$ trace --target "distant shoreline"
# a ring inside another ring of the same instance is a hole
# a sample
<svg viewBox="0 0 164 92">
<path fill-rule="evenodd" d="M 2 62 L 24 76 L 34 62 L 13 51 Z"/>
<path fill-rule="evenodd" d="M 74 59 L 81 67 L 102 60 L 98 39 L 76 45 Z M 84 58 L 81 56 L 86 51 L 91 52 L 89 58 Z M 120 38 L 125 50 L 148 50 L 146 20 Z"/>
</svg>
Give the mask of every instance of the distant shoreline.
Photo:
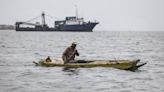
<svg viewBox="0 0 164 92">
<path fill-rule="evenodd" d="M 0 24 L 0 30 L 14 30 L 15 28 L 15 26 L 11 25 L 4 24 Z"/>
</svg>

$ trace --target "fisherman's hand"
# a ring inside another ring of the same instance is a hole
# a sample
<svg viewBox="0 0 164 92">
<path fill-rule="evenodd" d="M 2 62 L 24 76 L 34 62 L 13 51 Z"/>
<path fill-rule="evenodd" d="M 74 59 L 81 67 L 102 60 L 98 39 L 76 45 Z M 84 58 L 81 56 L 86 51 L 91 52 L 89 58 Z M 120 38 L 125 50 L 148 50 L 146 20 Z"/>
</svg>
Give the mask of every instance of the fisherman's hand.
<svg viewBox="0 0 164 92">
<path fill-rule="evenodd" d="M 79 54 L 77 50 L 76 51 L 76 55 L 79 56 Z"/>
</svg>

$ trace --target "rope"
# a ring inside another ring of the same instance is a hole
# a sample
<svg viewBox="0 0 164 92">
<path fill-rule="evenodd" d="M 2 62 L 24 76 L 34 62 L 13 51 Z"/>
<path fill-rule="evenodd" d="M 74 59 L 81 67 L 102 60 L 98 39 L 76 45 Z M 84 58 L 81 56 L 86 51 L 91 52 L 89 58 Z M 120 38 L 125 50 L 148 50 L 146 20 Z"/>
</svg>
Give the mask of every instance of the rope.
<svg viewBox="0 0 164 92">
<path fill-rule="evenodd" d="M 38 16 L 36 17 L 26 21 L 27 23 L 37 19 L 41 17 L 42 16 Z M 55 17 L 45 14 L 46 16 L 52 19 L 58 19 L 59 21 L 60 18 Z"/>
<path fill-rule="evenodd" d="M 38 16 L 36 17 L 31 19 L 25 22 L 30 22 L 39 18 L 40 17 L 42 16 Z"/>
<path fill-rule="evenodd" d="M 52 16 L 46 14 L 46 16 L 52 19 L 61 19 L 53 16 Z"/>
</svg>

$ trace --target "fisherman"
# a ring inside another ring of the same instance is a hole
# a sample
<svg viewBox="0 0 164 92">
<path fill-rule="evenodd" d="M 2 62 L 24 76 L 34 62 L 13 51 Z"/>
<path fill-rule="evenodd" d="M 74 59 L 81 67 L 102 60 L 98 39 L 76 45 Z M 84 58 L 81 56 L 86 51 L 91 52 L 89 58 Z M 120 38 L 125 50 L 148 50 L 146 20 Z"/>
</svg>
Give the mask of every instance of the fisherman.
<svg viewBox="0 0 164 92">
<path fill-rule="evenodd" d="M 70 45 L 72 46 L 67 47 L 63 53 L 62 56 L 62 58 L 64 62 L 64 64 L 71 62 L 75 59 L 75 56 L 79 56 L 79 54 L 76 48 L 77 43 L 74 42 Z"/>
</svg>

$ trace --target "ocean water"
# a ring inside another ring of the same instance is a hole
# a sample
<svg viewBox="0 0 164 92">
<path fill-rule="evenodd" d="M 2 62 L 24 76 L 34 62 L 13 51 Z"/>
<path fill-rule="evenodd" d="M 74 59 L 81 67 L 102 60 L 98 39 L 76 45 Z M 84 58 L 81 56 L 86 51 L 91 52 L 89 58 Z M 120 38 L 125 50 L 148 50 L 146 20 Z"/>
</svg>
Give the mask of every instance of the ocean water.
<svg viewBox="0 0 164 92">
<path fill-rule="evenodd" d="M 124 32 L 112 31 L 105 32 L 101 31 L 78 33 L 80 32 L 17 32 L 13 30 L 0 30 L 0 92 L 164 92 L 164 36 L 164 32 L 160 31 L 145 32 L 129 31 Z M 37 61 L 46 57 L 49 56 L 52 58 L 61 58 L 61 55 L 65 48 L 70 45 L 74 41 L 79 43 L 77 47 L 81 55 L 76 59 L 97 59 L 101 60 L 114 59 L 141 59 L 141 62 L 148 62 L 148 64 L 142 67 L 135 72 L 127 71 L 111 68 L 101 68 L 103 67 L 91 68 L 66 69 L 59 67 L 52 67 L 48 68 L 35 66 L 31 61 Z"/>
</svg>

